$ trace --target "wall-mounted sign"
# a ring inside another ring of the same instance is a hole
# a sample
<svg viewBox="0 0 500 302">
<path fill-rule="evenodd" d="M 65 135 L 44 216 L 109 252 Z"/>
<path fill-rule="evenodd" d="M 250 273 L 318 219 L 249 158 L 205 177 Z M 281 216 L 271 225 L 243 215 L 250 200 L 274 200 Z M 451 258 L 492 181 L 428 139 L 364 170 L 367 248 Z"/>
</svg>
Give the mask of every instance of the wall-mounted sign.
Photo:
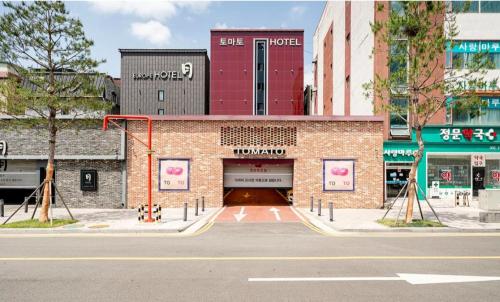
<svg viewBox="0 0 500 302">
<path fill-rule="evenodd" d="M 80 173 L 80 187 L 81 191 L 97 191 L 98 185 L 98 181 L 97 176 L 98 178 L 97 170 L 81 170 Z"/>
<path fill-rule="evenodd" d="M 8 164 L 7 160 L 0 160 L 0 171 L 6 171 L 7 169 L 7 162 Z"/>
<path fill-rule="evenodd" d="M 354 167 L 354 160 L 346 160 L 324 159 L 323 162 L 323 191 L 354 191 L 355 174 Z"/>
<path fill-rule="evenodd" d="M 488 109 L 500 109 L 500 97 L 498 96 L 496 97 L 481 97 L 482 100 L 487 102 Z"/>
<path fill-rule="evenodd" d="M 265 149 L 251 148 L 238 148 L 234 149 L 234 154 L 238 156 L 285 156 L 286 152 L 286 150 L 282 148 Z"/>
<path fill-rule="evenodd" d="M 269 38 L 269 45 L 272 46 L 301 46 L 302 44 L 300 43 L 298 38 Z M 222 37 L 219 41 L 219 45 L 222 46 L 243 46 L 244 44 L 244 39 L 240 37 Z"/>
<path fill-rule="evenodd" d="M 384 156 L 388 156 L 396 158 L 396 157 L 403 156 L 414 158 L 414 152 L 416 152 L 416 150 L 412 149 L 384 149 Z"/>
<path fill-rule="evenodd" d="M 440 178 L 443 180 L 447 182 L 451 182 L 453 179 L 453 177 L 451 169 L 440 169 Z"/>
<path fill-rule="evenodd" d="M 438 181 L 432 181 L 430 192 L 431 199 L 432 198 L 439 198 L 440 196 L 440 182 Z"/>
<path fill-rule="evenodd" d="M 242 38 L 237 38 L 229 37 L 231 38 L 223 37 L 220 39 L 219 45 L 222 46 L 243 46 L 244 44 L 244 39 Z"/>
<path fill-rule="evenodd" d="M 7 153 L 7 142 L 5 141 L 0 141 L 0 155 L 5 156 Z"/>
<path fill-rule="evenodd" d="M 189 159 L 159 159 L 159 191 L 172 191 L 189 190 L 190 163 Z"/>
<path fill-rule="evenodd" d="M 262 165 L 258 166 L 252 165 L 230 165 L 224 167 L 224 187 L 229 188 L 274 188 L 291 188 L 293 185 L 293 165 Z"/>
<path fill-rule="evenodd" d="M 471 161 L 472 167 L 485 167 L 486 163 L 486 159 L 484 154 L 473 154 L 471 157 Z"/>
<path fill-rule="evenodd" d="M 500 52 L 500 42 L 496 41 L 455 41 L 453 48 L 450 50 L 454 53 L 472 53 L 485 52 L 496 53 Z M 448 43 L 448 52 L 451 47 L 451 43 Z"/>
<path fill-rule="evenodd" d="M 457 142 L 462 140 L 462 138 L 468 141 L 495 141 L 497 138 L 497 132 L 492 128 L 487 129 L 479 128 L 440 128 L 440 136 L 442 140 L 447 141 L 457 141 Z"/>
<path fill-rule="evenodd" d="M 32 188 L 36 188 L 40 182 L 39 171 L 33 172 L 19 172 L 0 172 L 0 188 L 6 188 L 21 189 L 25 188 L 27 189 Z"/>
<path fill-rule="evenodd" d="M 147 73 L 133 73 L 132 76 L 133 80 L 183 80 L 186 76 L 188 79 L 192 79 L 193 73 L 193 64 L 189 62 L 181 64 L 181 71 L 163 71 Z"/>
</svg>

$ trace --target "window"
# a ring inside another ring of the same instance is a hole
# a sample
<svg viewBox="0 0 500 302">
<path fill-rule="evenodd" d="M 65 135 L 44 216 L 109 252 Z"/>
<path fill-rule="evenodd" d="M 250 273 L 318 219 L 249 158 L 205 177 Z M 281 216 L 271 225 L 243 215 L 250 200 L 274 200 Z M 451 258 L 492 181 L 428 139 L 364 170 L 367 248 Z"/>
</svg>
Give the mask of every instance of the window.
<svg viewBox="0 0 500 302">
<path fill-rule="evenodd" d="M 452 61 L 452 68 L 457 70 L 466 69 L 474 63 L 474 56 L 476 56 L 476 53 L 454 53 L 451 55 Z M 486 58 L 490 63 L 487 69 L 500 69 L 500 53 L 489 53 Z"/>
<path fill-rule="evenodd" d="M 453 125 L 476 125 L 474 126 L 483 125 L 500 125 L 500 110 L 498 109 L 485 108 L 481 108 L 479 114 L 473 114 L 466 112 L 456 110 L 452 110 L 452 121 Z"/>
<path fill-rule="evenodd" d="M 432 181 L 439 181 L 441 188 L 471 188 L 471 169 L 470 171 L 471 161 L 470 156 L 462 156 L 434 155 L 428 158 L 428 180 L 427 184 L 428 188 L 432 185 Z"/>
<path fill-rule="evenodd" d="M 456 13 L 500 13 L 500 1 L 452 1 L 452 11 Z"/>
<path fill-rule="evenodd" d="M 164 90 L 158 90 L 158 101 L 165 101 L 165 95 Z"/>
<path fill-rule="evenodd" d="M 498 0 L 496 1 L 480 1 L 480 12 L 483 13 L 499 13 L 500 11 L 500 3 Z"/>
<path fill-rule="evenodd" d="M 400 85 L 407 85 L 408 79 L 408 73 L 407 75 L 408 67 L 408 53 L 407 49 L 408 45 L 407 40 L 402 39 L 394 41 L 390 48 L 390 54 L 389 71 L 391 76 L 391 80 L 396 83 Z"/>
<path fill-rule="evenodd" d="M 158 115 L 164 115 L 165 114 L 164 109 L 158 109 Z"/>
<path fill-rule="evenodd" d="M 254 91 L 255 105 L 254 109 L 256 115 L 266 115 L 267 97 L 267 77 L 266 73 L 267 65 L 266 67 L 267 59 L 267 40 L 257 40 L 255 43 L 255 51 L 254 66 L 255 74 Z"/>
<path fill-rule="evenodd" d="M 455 13 L 478 13 L 479 11 L 479 1 L 452 1 L 452 11 Z"/>
<path fill-rule="evenodd" d="M 485 184 L 484 184 L 486 189 L 500 189 L 500 160 L 498 159 L 486 159 Z"/>
<path fill-rule="evenodd" d="M 409 128 L 408 123 L 408 99 L 406 98 L 397 98 L 391 100 L 391 104 L 396 110 L 390 113 L 390 128 L 393 129 L 407 129 Z"/>
</svg>

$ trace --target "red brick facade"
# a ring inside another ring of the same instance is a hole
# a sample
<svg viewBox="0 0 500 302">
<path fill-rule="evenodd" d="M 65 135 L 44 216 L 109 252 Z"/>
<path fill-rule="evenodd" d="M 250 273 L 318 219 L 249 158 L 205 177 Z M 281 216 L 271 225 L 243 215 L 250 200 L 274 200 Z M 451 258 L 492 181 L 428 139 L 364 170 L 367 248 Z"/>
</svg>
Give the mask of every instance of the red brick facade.
<svg viewBox="0 0 500 302">
<path fill-rule="evenodd" d="M 293 188 L 295 204 L 300 207 L 307 207 L 312 194 L 316 199 L 321 198 L 325 206 L 332 200 L 336 208 L 381 208 L 383 201 L 383 162 L 382 155 L 383 144 L 382 119 L 370 117 L 351 118 L 327 117 L 289 117 L 278 118 L 266 117 L 250 120 L 245 116 L 228 118 L 210 116 L 206 117 L 165 117 L 153 123 L 153 202 L 158 203 L 165 207 L 181 207 L 184 202 L 194 203 L 196 198 L 205 197 L 207 207 L 219 207 L 223 205 L 223 159 L 237 158 L 233 150 L 240 147 L 275 148 L 278 141 L 286 151 L 285 158 L 294 160 Z M 146 148 L 128 135 L 127 144 L 127 160 L 128 182 L 127 191 L 128 207 L 132 208 L 145 203 L 147 194 L 147 172 Z M 323 192 L 322 159 L 355 159 L 355 192 Z M 190 191 L 158 191 L 158 158 L 190 158 Z M 224 137 L 232 127 L 247 129 L 256 135 L 255 141 L 268 142 L 268 145 L 232 145 L 235 141 L 234 137 L 229 139 Z M 128 123 L 128 132 L 141 139 L 146 139 L 146 124 L 138 121 Z M 258 129 L 288 129 L 294 133 L 291 140 L 285 130 L 281 135 L 286 139 L 278 140 L 273 137 L 267 137 L 271 132 Z"/>
</svg>

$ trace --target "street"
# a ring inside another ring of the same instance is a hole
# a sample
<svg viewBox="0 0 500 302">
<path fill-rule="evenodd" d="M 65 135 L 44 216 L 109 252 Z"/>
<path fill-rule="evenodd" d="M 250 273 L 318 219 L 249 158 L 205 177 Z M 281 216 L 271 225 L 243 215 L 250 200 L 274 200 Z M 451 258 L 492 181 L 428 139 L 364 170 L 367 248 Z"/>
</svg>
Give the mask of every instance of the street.
<svg viewBox="0 0 500 302">
<path fill-rule="evenodd" d="M 260 301 L 497 301 L 500 294 L 500 281 L 472 282 L 436 284 L 413 284 L 399 279 L 398 274 L 434 274 L 443 275 L 500 276 L 500 246 L 497 234 L 479 234 L 418 236 L 401 234 L 364 234 L 360 236 L 324 236 L 297 222 L 263 223 L 240 223 L 218 222 L 201 235 L 189 237 L 168 237 L 161 234 L 147 236 L 135 235 L 128 236 L 95 234 L 91 236 L 79 234 L 60 236 L 18 235 L 18 238 L 0 236 L 0 301 Z M 270 280 L 255 282 L 248 278 L 341 278 L 337 280 L 276 281 Z"/>
</svg>

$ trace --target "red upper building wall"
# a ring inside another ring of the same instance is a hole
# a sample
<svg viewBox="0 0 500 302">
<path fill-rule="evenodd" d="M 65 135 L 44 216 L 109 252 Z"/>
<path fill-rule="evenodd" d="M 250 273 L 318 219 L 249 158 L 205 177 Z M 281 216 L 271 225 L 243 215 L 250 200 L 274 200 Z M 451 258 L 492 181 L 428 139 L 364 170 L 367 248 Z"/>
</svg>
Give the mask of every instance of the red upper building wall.
<svg viewBox="0 0 500 302">
<path fill-rule="evenodd" d="M 210 114 L 218 115 L 222 114 L 229 115 L 254 115 L 254 94 L 255 88 L 254 72 L 255 40 L 267 40 L 267 115 L 304 115 L 303 75 L 304 71 L 303 55 L 303 44 L 304 40 L 303 30 L 211 30 L 211 53 Z"/>
</svg>

